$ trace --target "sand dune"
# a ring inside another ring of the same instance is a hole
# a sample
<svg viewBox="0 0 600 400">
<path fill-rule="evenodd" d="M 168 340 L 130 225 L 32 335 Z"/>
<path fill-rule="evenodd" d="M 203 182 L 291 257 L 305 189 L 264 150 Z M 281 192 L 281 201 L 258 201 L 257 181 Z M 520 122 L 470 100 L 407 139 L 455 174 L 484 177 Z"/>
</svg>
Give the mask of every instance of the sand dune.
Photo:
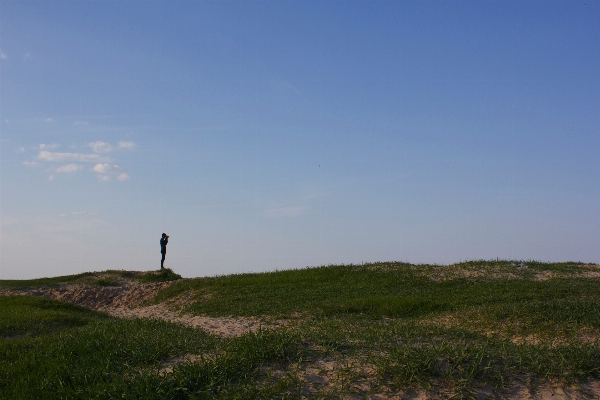
<svg viewBox="0 0 600 400">
<path fill-rule="evenodd" d="M 226 336 L 236 336 L 244 333 L 281 326 L 284 322 L 276 323 L 258 318 L 234 317 L 211 317 L 186 314 L 180 311 L 190 303 L 192 293 L 186 294 L 169 303 L 149 304 L 156 296 L 159 291 L 175 282 L 139 283 L 127 278 L 120 277 L 117 282 L 119 286 L 106 287 L 90 285 L 83 282 L 78 284 L 70 284 L 53 287 L 43 287 L 31 289 L 0 290 L 0 295 L 26 295 L 43 297 L 63 301 L 106 313 L 119 318 L 140 318 L 159 319 L 179 323 L 201 329 L 211 333 Z M 98 279 L 107 278 L 99 275 Z"/>
</svg>

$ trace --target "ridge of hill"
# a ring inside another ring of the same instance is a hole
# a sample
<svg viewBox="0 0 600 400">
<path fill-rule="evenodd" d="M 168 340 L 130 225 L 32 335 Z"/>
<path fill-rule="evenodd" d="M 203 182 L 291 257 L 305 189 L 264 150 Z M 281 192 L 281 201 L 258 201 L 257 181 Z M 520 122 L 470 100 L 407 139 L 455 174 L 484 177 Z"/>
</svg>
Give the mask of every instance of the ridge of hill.
<svg viewBox="0 0 600 400">
<path fill-rule="evenodd" d="M 334 265 L 296 270 L 183 279 L 172 271 L 154 272 L 107 271 L 25 281 L 0 281 L 0 392 L 1 398 L 56 397 L 79 397 L 172 398 L 408 398 L 479 397 L 510 398 L 596 398 L 600 397 L 600 265 L 588 263 L 544 263 L 532 261 L 479 260 L 449 265 L 416 265 L 399 262 L 385 262 L 356 265 Z M 161 394 L 148 394 L 161 387 Z"/>
</svg>

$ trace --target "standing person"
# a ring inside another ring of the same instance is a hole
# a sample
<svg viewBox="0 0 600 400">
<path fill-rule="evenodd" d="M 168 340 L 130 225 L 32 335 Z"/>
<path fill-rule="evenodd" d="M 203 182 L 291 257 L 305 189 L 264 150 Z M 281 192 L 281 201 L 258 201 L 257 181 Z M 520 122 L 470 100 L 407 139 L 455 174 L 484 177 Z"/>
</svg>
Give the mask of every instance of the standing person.
<svg viewBox="0 0 600 400">
<path fill-rule="evenodd" d="M 161 252 L 162 256 L 161 263 L 161 270 L 165 269 L 164 268 L 164 263 L 166 252 L 166 247 L 168 243 L 169 236 L 164 233 L 162 233 L 162 237 L 160 240 Z"/>
</svg>

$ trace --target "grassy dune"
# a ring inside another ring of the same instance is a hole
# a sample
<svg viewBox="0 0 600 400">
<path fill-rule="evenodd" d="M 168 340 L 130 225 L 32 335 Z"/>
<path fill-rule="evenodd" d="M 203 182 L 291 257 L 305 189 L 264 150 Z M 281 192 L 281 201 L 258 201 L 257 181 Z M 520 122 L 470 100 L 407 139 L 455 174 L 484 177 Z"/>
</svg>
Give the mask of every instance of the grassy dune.
<svg viewBox="0 0 600 400">
<path fill-rule="evenodd" d="M 8 399 L 51 398 L 199 398 L 362 398 L 421 393 L 431 397 L 515 396 L 522 388 L 534 393 L 549 385 L 562 386 L 580 396 L 593 398 L 589 384 L 600 379 L 600 266 L 580 263 L 550 263 L 506 261 L 474 261 L 446 266 L 391 263 L 331 266 L 265 273 L 177 280 L 159 293 L 153 302 L 168 304 L 186 296 L 185 313 L 194 315 L 256 317 L 279 322 L 279 326 L 236 337 L 220 337 L 174 323 L 144 319 L 123 320 L 66 303 L 27 296 L 0 296 L 0 397 Z M 79 283 L 106 286 L 116 284 L 125 271 L 104 271 L 101 276 L 91 274 L 26 281 L 0 281 L 0 290 Z M 163 276 L 149 274 L 132 276 L 140 282 L 176 279 L 169 272 Z"/>
</svg>

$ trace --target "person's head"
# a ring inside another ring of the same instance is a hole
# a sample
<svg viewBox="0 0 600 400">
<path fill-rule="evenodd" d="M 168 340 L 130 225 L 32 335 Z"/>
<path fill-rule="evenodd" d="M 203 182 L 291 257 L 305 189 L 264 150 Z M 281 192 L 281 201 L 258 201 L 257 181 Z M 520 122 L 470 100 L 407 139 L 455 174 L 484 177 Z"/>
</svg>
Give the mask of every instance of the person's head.
<svg viewBox="0 0 600 400">
<path fill-rule="evenodd" d="M 166 233 L 162 233 L 162 238 L 165 238 L 167 236 Z"/>
</svg>

